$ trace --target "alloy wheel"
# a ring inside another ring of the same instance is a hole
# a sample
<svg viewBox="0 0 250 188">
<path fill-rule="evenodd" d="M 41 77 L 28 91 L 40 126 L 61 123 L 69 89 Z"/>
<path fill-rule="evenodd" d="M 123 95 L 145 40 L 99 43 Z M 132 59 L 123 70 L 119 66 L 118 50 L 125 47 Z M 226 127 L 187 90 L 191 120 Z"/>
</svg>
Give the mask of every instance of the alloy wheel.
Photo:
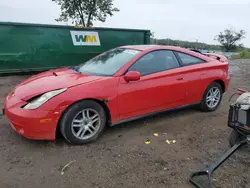
<svg viewBox="0 0 250 188">
<path fill-rule="evenodd" d="M 96 110 L 92 109 L 85 109 L 81 111 L 74 117 L 74 118 L 72 122 L 71 127 L 72 132 L 75 137 L 81 140 L 85 140 L 90 138 L 94 136 L 98 131 L 100 127 L 101 121 L 100 115 Z"/>
<path fill-rule="evenodd" d="M 218 87 L 212 87 L 208 92 L 206 98 L 206 102 L 208 107 L 210 108 L 214 108 L 219 104 L 221 97 L 221 93 Z"/>
</svg>

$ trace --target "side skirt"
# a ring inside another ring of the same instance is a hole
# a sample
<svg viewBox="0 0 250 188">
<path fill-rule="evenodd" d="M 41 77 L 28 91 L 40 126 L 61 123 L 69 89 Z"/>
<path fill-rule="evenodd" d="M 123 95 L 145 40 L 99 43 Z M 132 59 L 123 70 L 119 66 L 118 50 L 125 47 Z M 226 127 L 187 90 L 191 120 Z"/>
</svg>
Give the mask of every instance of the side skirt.
<svg viewBox="0 0 250 188">
<path fill-rule="evenodd" d="M 124 123 L 132 121 L 137 120 L 148 117 L 158 114 L 166 112 L 169 112 L 182 109 L 193 106 L 200 104 L 200 102 L 196 102 L 198 103 L 194 103 L 186 105 L 185 105 L 178 107 L 170 109 L 159 111 L 151 113 L 146 114 L 139 116 L 134 117 L 127 119 L 122 120 L 111 124 L 111 126 L 113 126 Z"/>
</svg>

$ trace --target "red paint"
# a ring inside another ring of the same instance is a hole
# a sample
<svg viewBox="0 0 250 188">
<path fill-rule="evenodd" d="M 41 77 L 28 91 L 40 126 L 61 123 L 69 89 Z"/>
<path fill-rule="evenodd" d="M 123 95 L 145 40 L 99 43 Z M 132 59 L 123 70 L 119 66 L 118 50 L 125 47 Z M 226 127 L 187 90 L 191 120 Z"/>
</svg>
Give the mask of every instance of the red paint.
<svg viewBox="0 0 250 188">
<path fill-rule="evenodd" d="M 237 94 L 240 95 L 247 92 L 249 91 L 239 88 L 237 88 Z"/>
<path fill-rule="evenodd" d="M 136 81 L 140 80 L 140 73 L 135 71 L 129 71 L 128 73 L 124 75 L 124 80 L 127 82 Z"/>
<path fill-rule="evenodd" d="M 222 62 L 226 62 L 227 60 L 227 58 L 225 56 L 213 53 L 203 53 L 209 57 L 213 57 Z"/>
<path fill-rule="evenodd" d="M 64 111 L 72 104 L 80 100 L 89 99 L 97 99 L 95 100 L 109 99 L 107 105 L 110 111 L 112 124 L 122 120 L 161 110 L 173 108 L 184 105 L 200 102 L 203 94 L 208 85 L 215 80 L 223 81 L 225 85 L 225 90 L 227 90 L 229 81 L 228 64 L 225 60 L 225 57 L 219 56 L 222 61 L 191 51 L 179 47 L 159 46 L 126 46 L 125 48 L 131 48 L 141 50 L 139 54 L 129 62 L 122 67 L 114 76 L 108 77 L 85 75 L 73 71 L 67 68 L 58 69 L 49 71 L 33 76 L 20 84 L 7 96 L 4 105 L 6 117 L 11 122 L 12 126 L 17 132 L 25 137 L 32 139 L 51 140 L 55 140 L 55 134 L 59 119 Z M 152 74 L 140 77 L 139 72 L 130 72 L 126 73 L 127 69 L 139 58 L 149 52 L 158 49 L 165 49 L 183 52 L 200 58 L 206 61 L 205 63 L 181 67 Z M 27 104 L 28 99 L 52 90 L 63 88 L 69 88 L 64 92 L 51 99 L 35 110 L 26 110 L 21 107 Z"/>
</svg>

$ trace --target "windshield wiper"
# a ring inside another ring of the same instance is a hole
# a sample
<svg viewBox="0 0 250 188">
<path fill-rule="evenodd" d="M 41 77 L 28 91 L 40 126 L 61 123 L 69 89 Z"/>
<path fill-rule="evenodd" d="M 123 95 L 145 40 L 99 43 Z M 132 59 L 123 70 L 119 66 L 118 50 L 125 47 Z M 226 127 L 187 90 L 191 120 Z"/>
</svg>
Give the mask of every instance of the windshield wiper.
<svg viewBox="0 0 250 188">
<path fill-rule="evenodd" d="M 72 66 L 70 67 L 68 68 L 74 71 L 79 72 L 79 70 L 77 66 Z"/>
</svg>

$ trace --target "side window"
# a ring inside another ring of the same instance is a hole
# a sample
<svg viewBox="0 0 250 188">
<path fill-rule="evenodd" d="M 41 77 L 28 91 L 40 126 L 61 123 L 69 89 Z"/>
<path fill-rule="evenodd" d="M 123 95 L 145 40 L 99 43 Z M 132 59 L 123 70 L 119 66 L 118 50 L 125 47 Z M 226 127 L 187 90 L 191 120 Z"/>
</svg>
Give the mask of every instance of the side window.
<svg viewBox="0 0 250 188">
<path fill-rule="evenodd" d="M 200 59 L 190 55 L 179 52 L 176 53 L 179 55 L 179 56 L 184 66 L 188 65 L 199 64 L 204 62 L 204 60 Z"/>
<path fill-rule="evenodd" d="M 168 50 L 158 50 L 149 53 L 145 55 L 133 64 L 129 69 L 129 71 L 139 71 L 142 76 L 150 74 L 167 70 L 179 67 L 180 66 L 178 61 L 175 56 L 173 52 Z"/>
</svg>

